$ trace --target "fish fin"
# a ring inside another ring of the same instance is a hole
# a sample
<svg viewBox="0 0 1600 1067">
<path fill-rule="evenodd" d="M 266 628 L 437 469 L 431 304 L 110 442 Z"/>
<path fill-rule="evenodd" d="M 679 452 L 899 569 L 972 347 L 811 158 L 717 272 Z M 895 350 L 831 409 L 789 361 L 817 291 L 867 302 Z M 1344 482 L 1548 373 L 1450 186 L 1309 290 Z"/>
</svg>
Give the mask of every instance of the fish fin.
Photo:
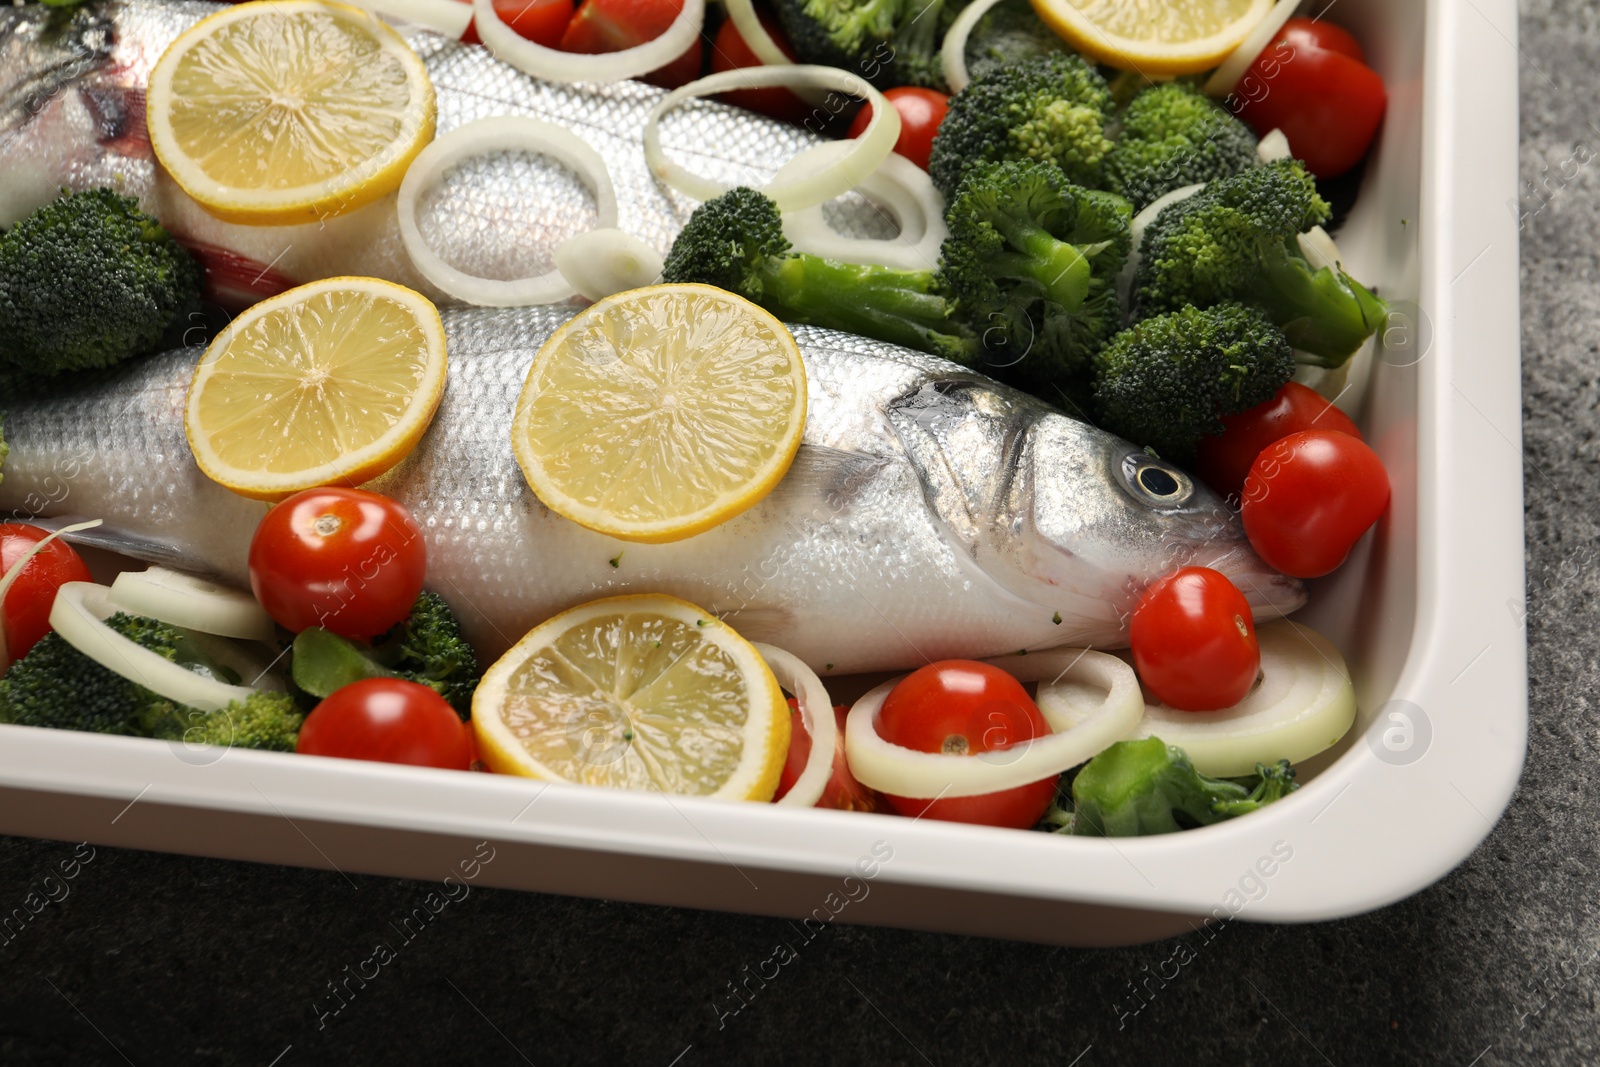
<svg viewBox="0 0 1600 1067">
<path fill-rule="evenodd" d="M 795 614 L 788 609 L 775 607 L 742 606 L 737 608 L 719 610 L 713 607 L 711 611 L 747 640 L 764 642 L 782 646 L 784 639 L 795 630 L 797 622 Z"/>
<path fill-rule="evenodd" d="M 177 241 L 189 251 L 202 270 L 202 286 L 205 297 L 227 307 L 239 309 L 286 291 L 299 284 L 271 267 L 218 246 L 178 236 Z"/>
<path fill-rule="evenodd" d="M 63 535 L 62 540 L 76 546 L 104 550 L 145 562 L 167 566 L 173 569 L 193 573 L 195 569 L 193 559 L 179 548 L 102 525 L 91 529 L 77 531 Z M 26 517 L 15 520 L 53 532 L 73 523 L 86 521 L 84 516 L 55 516 L 50 518 Z"/>
<path fill-rule="evenodd" d="M 126 158 L 148 160 L 153 154 L 146 121 L 146 91 L 141 87 L 97 84 L 81 87 L 80 96 L 95 127 L 97 143 Z"/>
<path fill-rule="evenodd" d="M 778 499 L 796 496 L 821 499 L 836 511 L 842 510 L 843 504 L 859 494 L 862 488 L 882 471 L 889 461 L 883 457 L 820 445 L 804 444 L 798 451 L 790 468 L 771 495 Z"/>
</svg>

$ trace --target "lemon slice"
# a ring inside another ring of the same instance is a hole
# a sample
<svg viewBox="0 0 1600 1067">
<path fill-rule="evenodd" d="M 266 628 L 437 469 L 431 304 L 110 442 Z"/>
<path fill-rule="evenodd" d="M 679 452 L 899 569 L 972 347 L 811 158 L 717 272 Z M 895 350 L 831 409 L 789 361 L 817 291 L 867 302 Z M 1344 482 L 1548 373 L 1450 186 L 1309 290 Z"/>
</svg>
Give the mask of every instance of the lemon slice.
<svg viewBox="0 0 1600 1067">
<path fill-rule="evenodd" d="M 530 486 L 548 508 L 582 525 L 617 538 L 646 542 L 674 541 L 699 533 L 746 510 L 768 494 L 791 465 L 803 432 L 807 398 L 804 365 L 793 337 L 776 317 L 745 299 L 708 285 L 676 284 L 627 291 L 594 304 L 557 330 L 539 351 L 521 393 L 513 427 L 513 447 Z"/>
<path fill-rule="evenodd" d="M 1087 57 L 1114 67 L 1153 76 L 1178 75 L 1211 69 L 1228 56 L 1272 8 L 1275 0 L 1031 0 L 1036 13 L 1053 30 Z"/>
<path fill-rule="evenodd" d="M 228 7 L 194 24 L 166 49 L 151 72 L 147 93 L 147 120 L 151 144 L 158 159 L 184 191 L 223 220 L 249 224 L 293 224 L 328 218 L 359 207 L 395 190 L 412 160 L 434 135 L 435 95 L 421 59 L 396 32 L 373 15 L 350 6 L 316 0 L 277 0 Z"/>
<path fill-rule="evenodd" d="M 765 801 L 772 798 L 788 751 L 790 714 L 776 679 L 756 649 L 715 616 L 674 597 L 653 594 L 607 598 L 573 608 L 533 629 L 485 673 L 473 698 L 472 720 L 481 758 L 494 771 L 549 780 L 718 798 Z"/>
<path fill-rule="evenodd" d="M 197 365 L 186 402 L 185 429 L 197 462 L 205 474 L 238 494 L 273 501 L 308 487 L 333 484 L 356 485 L 382 474 L 410 453 L 431 421 L 446 387 L 446 343 L 440 316 L 431 301 L 410 289 L 377 279 L 343 277 L 310 283 L 253 306 L 219 333 Z"/>
</svg>

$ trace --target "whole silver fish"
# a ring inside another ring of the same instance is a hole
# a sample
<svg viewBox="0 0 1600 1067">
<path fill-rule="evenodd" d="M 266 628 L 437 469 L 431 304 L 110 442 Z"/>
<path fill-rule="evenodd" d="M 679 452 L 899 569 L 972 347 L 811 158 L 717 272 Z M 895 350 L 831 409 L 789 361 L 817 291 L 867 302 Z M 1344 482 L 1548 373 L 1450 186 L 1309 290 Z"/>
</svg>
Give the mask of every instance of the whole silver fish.
<svg viewBox="0 0 1600 1067">
<path fill-rule="evenodd" d="M 167 45 L 185 29 L 220 6 L 191 0 L 96 0 L 72 15 L 36 4 L 0 7 L 0 226 L 6 226 L 55 197 L 63 186 L 76 190 L 106 185 L 133 196 L 194 252 L 207 272 L 211 296 L 245 304 L 317 278 L 349 274 L 382 277 L 416 288 L 439 302 L 452 302 L 417 274 L 401 244 L 393 195 L 345 215 L 299 226 L 242 226 L 219 221 L 186 195 L 154 160 L 144 125 L 145 91 L 151 69 Z M 645 163 L 641 138 L 646 114 L 664 93 L 640 82 L 588 85 L 556 85 L 525 76 L 479 47 L 463 45 L 423 29 L 404 26 L 402 33 L 425 61 L 437 99 L 437 129 L 440 134 L 473 120 L 500 115 L 530 115 L 572 129 L 605 159 L 618 197 L 618 225 L 664 254 L 697 202 L 656 182 Z M 459 268 L 488 277 L 514 278 L 551 270 L 553 248 L 571 235 L 593 228 L 597 214 L 593 195 L 574 173 L 544 157 L 507 153 L 466 162 L 419 202 L 419 226 L 437 253 Z M 670 156 L 704 175 L 733 184 L 765 183 L 788 158 L 819 139 L 804 129 L 716 103 L 694 103 L 671 114 L 663 121 L 663 142 Z M 865 222 L 875 215 L 854 193 L 846 201 Z"/>
<path fill-rule="evenodd" d="M 768 499 L 725 524 L 679 543 L 640 545 L 594 533 L 547 510 L 529 489 L 512 452 L 510 430 L 519 394 L 537 349 L 571 308 L 446 310 L 450 380 L 434 422 L 410 457 L 369 486 L 409 506 L 426 533 L 429 585 L 456 608 L 481 655 L 495 657 L 534 625 L 567 607 L 601 596 L 650 591 L 675 594 L 723 616 L 744 635 L 785 647 L 824 673 L 910 668 L 941 657 L 992 655 L 1065 644 L 1126 645 L 1126 621 L 1147 582 L 1181 565 L 1210 565 L 1231 576 L 1261 618 L 1286 613 L 1304 602 L 1302 585 L 1269 569 L 1248 547 L 1236 514 L 1205 488 L 1126 442 L 951 363 L 843 333 L 796 327 L 807 370 L 810 400 L 803 443 L 791 470 Z M 234 496 L 199 473 L 183 434 L 184 399 L 199 348 L 171 352 L 45 398 L 12 402 L 3 429 L 13 451 L 0 484 L 0 514 L 103 518 L 109 544 L 129 554 L 245 583 L 248 542 L 267 505 Z"/>
</svg>

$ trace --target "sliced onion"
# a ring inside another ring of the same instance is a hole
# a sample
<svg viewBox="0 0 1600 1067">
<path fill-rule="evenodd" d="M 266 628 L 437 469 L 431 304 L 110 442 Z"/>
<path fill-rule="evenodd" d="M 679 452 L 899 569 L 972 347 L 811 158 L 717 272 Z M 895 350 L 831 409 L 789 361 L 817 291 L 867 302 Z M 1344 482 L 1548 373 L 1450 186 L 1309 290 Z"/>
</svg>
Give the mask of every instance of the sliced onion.
<svg viewBox="0 0 1600 1067">
<path fill-rule="evenodd" d="M 645 157 L 653 175 L 662 182 L 687 195 L 705 202 L 729 190 L 729 186 L 693 173 L 667 158 L 661 142 L 661 117 L 686 100 L 735 89 L 771 87 L 803 88 L 820 87 L 863 99 L 872 107 L 872 118 L 863 134 L 848 143 L 852 148 L 832 165 L 814 174 L 782 182 L 775 181 L 761 190 L 785 212 L 821 204 L 857 186 L 887 159 L 900 135 L 900 117 L 879 91 L 854 73 L 827 66 L 792 65 L 731 70 L 704 77 L 674 90 L 654 106 L 647 117 L 644 132 Z"/>
<path fill-rule="evenodd" d="M 1205 188 L 1205 183 L 1198 183 L 1175 189 L 1154 200 L 1135 216 L 1130 225 L 1131 246 L 1129 255 L 1115 281 L 1119 301 L 1125 313 L 1129 310 L 1128 302 L 1132 286 L 1141 258 L 1141 247 L 1145 231 L 1167 206 L 1186 199 Z"/>
<path fill-rule="evenodd" d="M 446 171 L 468 158 L 497 151 L 520 150 L 546 155 L 571 167 L 591 187 L 597 202 L 598 228 L 615 227 L 617 220 L 616 194 L 602 156 L 570 130 L 529 117 L 499 116 L 470 122 L 435 139 L 412 162 L 402 182 L 396 203 L 402 239 L 414 265 L 428 280 L 453 297 L 476 305 L 504 307 L 558 302 L 572 297 L 575 291 L 558 268 L 536 277 L 513 280 L 488 279 L 468 274 L 445 262 L 424 240 L 416 220 L 418 200 Z"/>
<path fill-rule="evenodd" d="M 97 519 L 65 526 L 30 546 L 0 578 L 0 606 L 4 602 L 12 586 L 18 579 L 29 561 L 63 535 L 100 526 L 104 520 Z M 11 663 L 4 626 L 4 614 L 0 611 L 0 676 L 7 671 Z"/>
<path fill-rule="evenodd" d="M 117 576 L 111 587 L 111 600 L 121 610 L 203 633 L 259 641 L 272 641 L 276 635 L 275 623 L 251 594 L 223 587 L 204 579 L 156 566 L 141 572 L 125 572 Z"/>
<path fill-rule="evenodd" d="M 753 642 L 753 646 L 761 654 L 781 686 L 794 695 L 812 742 L 808 761 L 802 773 L 788 792 L 775 803 L 792 806 L 811 807 L 819 801 L 831 777 L 837 745 L 837 727 L 831 699 L 816 673 L 792 654 L 770 645 Z"/>
<path fill-rule="evenodd" d="M 530 76 L 553 82 L 613 82 L 646 75 L 674 61 L 697 42 L 704 24 L 705 0 L 685 0 L 683 8 L 666 30 L 650 41 L 614 52 L 594 54 L 567 52 L 547 47 L 522 37 L 500 19 L 491 0 L 473 0 L 472 9 L 479 37 L 496 57 Z"/>
<path fill-rule="evenodd" d="M 1054 649 L 990 661 L 1025 681 L 1051 679 L 1040 687 L 1037 705 L 1054 732 L 1045 737 L 1007 749 L 971 755 L 920 752 L 887 742 L 877 731 L 876 718 L 884 700 L 899 680 L 887 682 L 862 697 L 852 708 L 846 722 L 846 756 L 853 774 L 866 786 L 899 796 L 928 799 L 979 795 L 1018 787 L 1057 775 L 1089 759 L 1136 729 L 1144 707 L 1133 668 L 1114 656 L 1086 650 Z M 1098 697 L 1063 696 L 1087 692 Z"/>
<path fill-rule="evenodd" d="M 961 11 L 945 35 L 940 56 L 942 72 L 950 93 L 954 94 L 965 88 L 970 82 L 965 56 L 966 43 L 976 23 L 1002 0 L 976 0 Z"/>
<path fill-rule="evenodd" d="M 170 700 L 205 711 L 213 711 L 249 697 L 254 690 L 204 676 L 137 644 L 107 626 L 104 622 L 118 611 L 107 587 L 84 581 L 64 584 L 57 593 L 49 618 L 52 628 L 73 647 L 106 668 Z"/>
<path fill-rule="evenodd" d="M 391 20 L 424 26 L 458 41 L 473 21 L 473 7 L 458 0 L 350 0 L 353 5 Z"/>
<path fill-rule="evenodd" d="M 613 294 L 657 283 L 662 277 L 664 262 L 660 253 L 637 237 L 615 228 L 602 228 L 579 234 L 563 242 L 554 252 L 554 264 L 577 293 L 592 301 L 598 301 Z"/>
<path fill-rule="evenodd" d="M 1220 98 L 1232 93 L 1240 80 L 1254 61 L 1266 48 L 1273 38 L 1299 7 L 1300 0 L 1280 0 L 1213 73 L 1203 86 L 1205 94 Z"/>
<path fill-rule="evenodd" d="M 943 198 L 923 168 L 892 152 L 880 167 L 860 183 L 856 191 L 893 215 L 902 232 L 890 239 L 854 238 L 839 233 L 826 221 L 821 204 L 783 214 L 784 233 L 796 250 L 849 263 L 873 264 L 908 270 L 932 269 L 938 265 L 942 243 L 948 237 Z M 775 183 L 817 171 L 835 162 L 851 148 L 849 141 L 829 141 L 807 148 L 784 165 L 774 177 Z"/>
<path fill-rule="evenodd" d="M 1259 140 L 1256 150 L 1258 159 L 1264 164 L 1275 162 L 1283 159 L 1292 158 L 1292 150 L 1286 134 L 1280 129 L 1275 128 Z"/>
<path fill-rule="evenodd" d="M 793 61 L 782 50 L 761 22 L 755 10 L 752 0 L 726 0 L 725 6 L 728 16 L 735 26 L 739 35 L 752 54 L 764 65 L 775 66 L 793 65 Z"/>
<path fill-rule="evenodd" d="M 1297 242 L 1304 256 L 1314 271 L 1326 268 L 1332 270 L 1340 269 L 1341 258 L 1337 245 L 1324 228 L 1319 225 L 1297 236 Z"/>
<path fill-rule="evenodd" d="M 1357 710 L 1354 692 L 1344 660 L 1331 641 L 1309 628 L 1284 619 L 1258 626 L 1262 676 L 1256 688 L 1232 708 L 1209 712 L 1178 711 L 1158 704 L 1148 705 L 1132 737 L 1156 737 L 1185 751 L 1199 772 L 1223 778 L 1253 774 L 1257 763 L 1271 764 L 1282 758 L 1295 763 L 1322 752 L 1339 741 L 1352 725 Z"/>
</svg>

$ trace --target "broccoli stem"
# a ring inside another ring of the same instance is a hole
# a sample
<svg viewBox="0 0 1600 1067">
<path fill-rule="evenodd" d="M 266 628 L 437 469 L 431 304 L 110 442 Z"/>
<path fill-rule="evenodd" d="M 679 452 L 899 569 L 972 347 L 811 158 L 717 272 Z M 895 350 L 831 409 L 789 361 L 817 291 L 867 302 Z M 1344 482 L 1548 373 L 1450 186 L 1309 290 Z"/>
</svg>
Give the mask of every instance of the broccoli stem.
<svg viewBox="0 0 1600 1067">
<path fill-rule="evenodd" d="M 768 259 L 761 270 L 765 305 L 786 320 L 820 324 L 927 351 L 931 336 L 950 334 L 949 304 L 936 285 L 936 272 L 843 263 L 811 255 L 802 254 Z"/>
<path fill-rule="evenodd" d="M 1294 237 L 1284 243 L 1266 242 L 1262 248 L 1260 279 L 1248 298 L 1265 307 L 1293 347 L 1301 353 L 1315 358 L 1301 360 L 1327 368 L 1341 367 L 1384 322 L 1388 313 L 1387 304 L 1341 270 L 1327 267 L 1314 271 L 1300 253 Z"/>
<path fill-rule="evenodd" d="M 1031 280 L 1042 287 L 1047 298 L 1069 312 L 1077 310 L 1087 295 L 1092 272 L 1090 263 L 1076 246 L 1059 240 L 1040 227 L 1007 218 L 993 220 L 996 227 L 1019 252 L 1002 252 L 993 258 L 993 271 L 998 276 L 1021 280 Z"/>
</svg>

